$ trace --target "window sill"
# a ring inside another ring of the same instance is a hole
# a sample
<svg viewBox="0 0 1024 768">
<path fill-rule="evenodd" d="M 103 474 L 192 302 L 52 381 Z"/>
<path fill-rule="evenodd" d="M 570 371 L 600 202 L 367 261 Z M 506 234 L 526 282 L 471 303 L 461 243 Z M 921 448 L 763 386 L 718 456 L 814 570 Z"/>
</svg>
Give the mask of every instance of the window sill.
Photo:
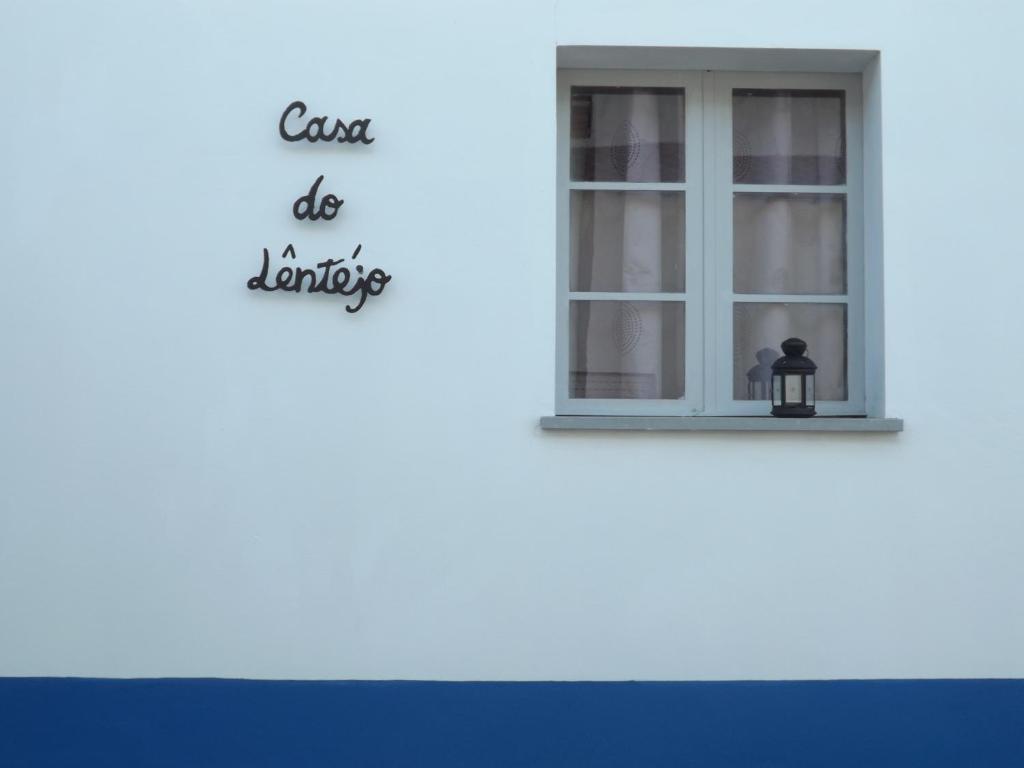
<svg viewBox="0 0 1024 768">
<path fill-rule="evenodd" d="M 541 428 L 547 430 L 661 431 L 748 431 L 771 432 L 837 432 L 892 433 L 903 431 L 903 420 L 898 418 L 840 417 L 785 418 L 749 416 L 692 417 L 638 416 L 547 416 L 540 419 Z"/>
</svg>

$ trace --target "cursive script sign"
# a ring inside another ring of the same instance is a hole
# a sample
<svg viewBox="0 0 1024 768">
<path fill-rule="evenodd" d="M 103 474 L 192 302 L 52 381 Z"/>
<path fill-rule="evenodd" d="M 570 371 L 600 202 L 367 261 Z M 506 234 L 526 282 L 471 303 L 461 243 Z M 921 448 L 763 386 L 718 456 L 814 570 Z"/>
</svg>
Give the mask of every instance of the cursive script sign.
<svg viewBox="0 0 1024 768">
<path fill-rule="evenodd" d="M 273 272 L 269 248 L 263 248 L 261 272 L 247 280 L 248 290 L 271 292 L 276 291 L 334 294 L 353 298 L 345 307 L 347 312 L 354 313 L 363 307 L 368 297 L 380 295 L 392 278 L 383 269 L 374 268 L 367 271 L 363 265 L 355 263 L 363 248 L 359 243 L 345 265 L 346 259 L 327 259 L 316 264 L 316 269 L 294 266 L 287 262 Z M 306 114 L 306 105 L 300 101 L 295 101 L 287 106 L 278 123 L 279 134 L 285 141 L 296 142 L 304 139 L 310 143 L 320 141 L 369 145 L 375 140 L 367 135 L 371 119 L 359 119 L 346 123 L 338 118 L 328 131 L 328 117 L 312 117 L 299 132 L 290 132 L 288 123 L 291 116 L 301 119 Z M 293 218 L 302 221 L 332 221 L 345 201 L 333 194 L 325 194 L 318 202 L 319 188 L 325 177 L 322 173 L 316 179 L 305 194 L 296 199 L 292 207 Z M 282 259 L 297 259 L 294 245 L 289 243 L 281 254 Z"/>
<path fill-rule="evenodd" d="M 275 291 L 280 290 L 301 293 L 305 284 L 306 293 L 338 294 L 346 297 L 358 295 L 358 300 L 345 306 L 347 312 L 355 313 L 363 306 L 368 296 L 378 296 L 391 279 L 382 269 L 375 268 L 366 273 L 363 265 L 354 263 L 363 247 L 360 243 L 350 257 L 353 267 L 343 266 L 345 259 L 328 259 L 315 265 L 322 272 L 318 275 L 314 269 L 288 266 L 279 267 L 272 282 L 269 278 L 271 269 L 269 249 L 264 248 L 261 273 L 249 279 L 247 285 L 250 290 Z M 293 244 L 289 244 L 281 255 L 281 259 L 297 259 Z"/>
<path fill-rule="evenodd" d="M 313 183 L 308 193 L 298 198 L 293 205 L 293 214 L 295 218 L 300 220 L 307 219 L 314 221 L 321 219 L 328 220 L 334 219 L 340 207 L 344 204 L 344 200 L 338 198 L 332 194 L 325 195 L 318 206 L 316 206 L 316 198 L 320 185 L 324 178 L 322 173 Z"/>
<path fill-rule="evenodd" d="M 365 118 L 352 121 L 348 124 L 337 118 L 329 132 L 326 126 L 330 119 L 326 116 L 308 119 L 304 128 L 296 133 L 289 133 L 286 123 L 293 112 L 300 119 L 306 114 L 306 105 L 301 101 L 294 101 L 286 108 L 279 121 L 279 132 L 282 138 L 290 142 L 296 142 L 304 139 L 309 142 L 325 141 L 329 142 L 370 144 L 375 140 L 367 135 L 371 120 Z"/>
</svg>

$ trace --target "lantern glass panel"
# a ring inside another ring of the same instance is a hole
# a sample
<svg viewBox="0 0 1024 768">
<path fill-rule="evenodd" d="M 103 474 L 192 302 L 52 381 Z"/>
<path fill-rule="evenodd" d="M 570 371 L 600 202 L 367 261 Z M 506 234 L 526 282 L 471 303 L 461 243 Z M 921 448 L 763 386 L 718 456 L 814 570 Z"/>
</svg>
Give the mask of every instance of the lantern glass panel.
<svg viewBox="0 0 1024 768">
<path fill-rule="evenodd" d="M 806 404 L 812 407 L 815 403 L 814 386 L 814 374 L 807 376 L 805 381 L 806 395 Z"/>
<path fill-rule="evenodd" d="M 791 374 L 783 376 L 785 380 L 784 391 L 785 404 L 798 404 L 802 402 L 803 393 L 802 392 L 802 380 L 803 376 L 798 374 Z"/>
<path fill-rule="evenodd" d="M 772 380 L 773 380 L 772 401 L 773 406 L 778 406 L 782 404 L 782 375 L 773 375 Z"/>
</svg>

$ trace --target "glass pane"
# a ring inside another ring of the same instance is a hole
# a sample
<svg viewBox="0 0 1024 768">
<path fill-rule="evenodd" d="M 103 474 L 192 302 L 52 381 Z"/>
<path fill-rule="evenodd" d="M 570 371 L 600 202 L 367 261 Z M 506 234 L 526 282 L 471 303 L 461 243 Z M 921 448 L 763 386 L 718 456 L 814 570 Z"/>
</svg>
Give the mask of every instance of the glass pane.
<svg viewBox="0 0 1024 768">
<path fill-rule="evenodd" d="M 799 375 L 787 375 L 783 377 L 784 379 L 784 390 L 783 395 L 785 404 L 802 404 L 803 400 L 802 383 L 802 377 Z"/>
<path fill-rule="evenodd" d="M 846 290 L 846 248 L 845 195 L 736 193 L 734 197 L 733 226 L 734 269 L 733 273 L 734 291 L 738 293 L 791 294 L 844 294 Z"/>
<path fill-rule="evenodd" d="M 570 306 L 570 354 L 569 395 L 573 398 L 679 399 L 684 395 L 685 302 L 571 301 Z"/>
<path fill-rule="evenodd" d="M 571 218 L 572 226 L 570 291 L 662 291 L 685 292 L 685 193 L 662 192 L 574 191 L 571 195 Z"/>
<path fill-rule="evenodd" d="M 600 87 L 576 87 L 571 88 L 571 180 L 585 181 L 680 182 L 685 181 L 685 108 L 684 89 L 672 88 Z"/>
<path fill-rule="evenodd" d="M 735 89 L 733 93 L 733 126 L 734 182 L 751 184 L 844 184 L 846 179 L 845 116 L 845 94 L 841 91 Z"/>
<path fill-rule="evenodd" d="M 756 303 L 736 302 L 734 306 L 733 323 L 734 353 L 733 368 L 734 388 L 733 397 L 737 400 L 770 399 L 771 363 L 782 355 L 781 341 L 795 336 L 807 342 L 807 356 L 817 364 L 815 395 L 818 400 L 847 400 L 847 309 L 845 304 L 797 303 Z"/>
</svg>

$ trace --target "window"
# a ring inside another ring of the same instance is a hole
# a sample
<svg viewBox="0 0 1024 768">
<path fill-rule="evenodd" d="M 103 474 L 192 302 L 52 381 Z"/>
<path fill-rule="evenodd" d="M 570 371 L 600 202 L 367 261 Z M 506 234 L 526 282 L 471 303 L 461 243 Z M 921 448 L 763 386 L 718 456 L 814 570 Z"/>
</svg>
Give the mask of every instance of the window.
<svg viewBox="0 0 1024 768">
<path fill-rule="evenodd" d="M 558 254 L 558 326 L 557 413 L 569 415 L 768 415 L 770 367 L 786 337 L 803 337 L 818 368 L 816 383 L 820 415 L 862 415 L 866 413 L 864 230 L 860 75 L 844 74 L 562 70 L 559 81 Z"/>
</svg>

